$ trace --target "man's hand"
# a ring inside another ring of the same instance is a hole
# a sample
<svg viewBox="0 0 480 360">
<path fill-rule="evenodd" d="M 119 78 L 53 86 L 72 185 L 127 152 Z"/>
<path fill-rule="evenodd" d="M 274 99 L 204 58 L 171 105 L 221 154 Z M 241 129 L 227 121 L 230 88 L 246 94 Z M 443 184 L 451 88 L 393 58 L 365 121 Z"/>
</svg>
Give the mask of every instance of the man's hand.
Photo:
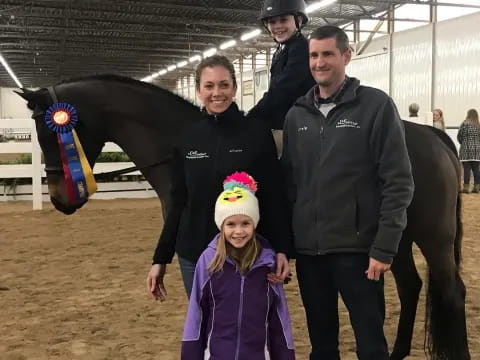
<svg viewBox="0 0 480 360">
<path fill-rule="evenodd" d="M 290 274 L 289 262 L 285 254 L 283 253 L 278 253 L 276 256 L 276 271 L 274 274 L 273 272 L 268 274 L 268 281 L 275 284 L 282 284 L 285 280 Z"/>
<path fill-rule="evenodd" d="M 166 272 L 167 264 L 153 264 L 147 278 L 147 288 L 150 294 L 157 300 L 164 301 L 166 300 L 167 292 L 164 285 L 163 279 Z"/>
<path fill-rule="evenodd" d="M 390 270 L 391 264 L 389 264 L 383 263 L 371 257 L 370 256 L 369 264 L 369 268 L 364 272 L 368 275 L 367 276 L 368 279 L 377 281 L 380 279 L 381 275 Z"/>
</svg>

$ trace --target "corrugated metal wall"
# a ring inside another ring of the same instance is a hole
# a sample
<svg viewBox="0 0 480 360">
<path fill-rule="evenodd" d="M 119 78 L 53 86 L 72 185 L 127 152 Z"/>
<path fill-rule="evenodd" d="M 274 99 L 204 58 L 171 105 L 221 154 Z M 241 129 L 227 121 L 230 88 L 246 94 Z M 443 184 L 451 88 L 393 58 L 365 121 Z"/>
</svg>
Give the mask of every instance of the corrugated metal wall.
<svg viewBox="0 0 480 360">
<path fill-rule="evenodd" d="M 378 87 L 391 95 L 396 103 L 402 117 L 408 117 L 408 105 L 413 102 L 419 103 L 421 114 L 440 107 L 443 111 L 447 126 L 457 126 L 464 120 L 467 110 L 471 108 L 480 108 L 480 26 L 480 12 L 461 17 L 393 34 L 390 50 L 388 36 L 375 39 L 360 58 L 353 59 L 346 72 L 359 78 L 363 84 Z M 378 49 L 387 48 L 384 55 L 379 55 Z M 384 84 L 391 83 L 391 89 Z M 369 51 L 373 52 L 374 56 L 369 56 Z"/>
</svg>

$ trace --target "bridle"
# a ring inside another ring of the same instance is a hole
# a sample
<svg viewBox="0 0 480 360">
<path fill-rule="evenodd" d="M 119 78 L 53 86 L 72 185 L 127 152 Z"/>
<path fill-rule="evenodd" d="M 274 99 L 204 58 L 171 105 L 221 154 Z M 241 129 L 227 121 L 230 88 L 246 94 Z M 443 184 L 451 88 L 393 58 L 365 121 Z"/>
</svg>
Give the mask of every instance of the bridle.
<svg viewBox="0 0 480 360">
<path fill-rule="evenodd" d="M 155 163 L 140 167 L 134 166 L 122 169 L 94 174 L 95 180 L 102 180 L 106 178 L 109 178 L 138 170 L 139 171 L 167 163 L 172 160 L 172 156 L 168 156 L 163 159 Z M 64 173 L 63 166 L 50 166 L 46 164 L 44 169 L 47 174 L 53 174 L 60 175 Z M 55 91 L 54 86 L 48 86 L 47 89 L 53 104 L 59 103 L 58 98 Z M 43 111 L 40 115 L 44 115 Z"/>
</svg>

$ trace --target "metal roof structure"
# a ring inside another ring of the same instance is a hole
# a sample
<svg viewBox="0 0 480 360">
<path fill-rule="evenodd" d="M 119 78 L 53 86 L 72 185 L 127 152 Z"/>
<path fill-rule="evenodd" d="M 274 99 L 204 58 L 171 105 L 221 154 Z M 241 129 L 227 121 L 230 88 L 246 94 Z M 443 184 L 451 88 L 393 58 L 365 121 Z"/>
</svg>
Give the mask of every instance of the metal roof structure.
<svg viewBox="0 0 480 360">
<path fill-rule="evenodd" d="M 142 78 L 167 66 L 189 58 L 232 38 L 238 39 L 240 35 L 261 25 L 257 19 L 262 0 L 96 0 L 0 0 L 0 52 L 25 87 L 36 87 L 50 85 L 69 78 L 104 73 L 112 73 L 137 78 Z M 338 0 L 337 2 L 319 11 L 309 14 L 310 22 L 305 31 L 324 24 L 342 25 L 363 19 L 381 20 L 386 17 L 389 9 L 400 4 L 434 4 L 437 0 Z M 241 42 L 235 47 L 224 51 L 228 56 L 236 57 L 273 47 L 274 43 L 265 32 L 260 36 L 251 41 Z M 0 66 L 0 86 L 15 87 L 15 83 L 4 69 Z M 317 1 L 307 0 L 307 5 Z M 171 73 L 172 79 L 179 75 Z"/>
</svg>

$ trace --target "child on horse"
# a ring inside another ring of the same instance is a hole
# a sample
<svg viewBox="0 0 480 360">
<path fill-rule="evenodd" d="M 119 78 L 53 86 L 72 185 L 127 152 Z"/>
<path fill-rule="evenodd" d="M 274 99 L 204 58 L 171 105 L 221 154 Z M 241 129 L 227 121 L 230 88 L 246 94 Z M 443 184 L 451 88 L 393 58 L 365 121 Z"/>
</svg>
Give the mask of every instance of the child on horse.
<svg viewBox="0 0 480 360">
<path fill-rule="evenodd" d="M 204 359 L 206 350 L 212 358 L 220 360 L 243 359 L 264 359 L 267 352 L 271 360 L 295 359 L 289 314 L 282 285 L 269 283 L 267 276 L 275 266 L 275 254 L 266 239 L 254 232 L 260 218 L 257 198 L 254 196 L 257 186 L 253 178 L 244 172 L 236 172 L 225 179 L 223 192 L 218 196 L 215 207 L 215 223 L 220 231 L 201 255 L 196 265 L 193 286 L 185 324 L 182 346 L 181 359 L 186 360 Z"/>
<path fill-rule="evenodd" d="M 277 146 L 281 143 L 281 131 L 276 130 L 283 130 L 284 119 L 287 112 L 298 98 L 306 94 L 315 83 L 309 68 L 309 59 L 308 40 L 302 35 L 301 29 L 309 21 L 306 13 L 304 0 L 265 0 L 260 15 L 260 19 L 278 45 L 273 57 L 270 69 L 271 76 L 268 90 L 260 100 L 248 113 L 249 117 L 264 119 L 274 131 L 274 135 Z"/>
</svg>

